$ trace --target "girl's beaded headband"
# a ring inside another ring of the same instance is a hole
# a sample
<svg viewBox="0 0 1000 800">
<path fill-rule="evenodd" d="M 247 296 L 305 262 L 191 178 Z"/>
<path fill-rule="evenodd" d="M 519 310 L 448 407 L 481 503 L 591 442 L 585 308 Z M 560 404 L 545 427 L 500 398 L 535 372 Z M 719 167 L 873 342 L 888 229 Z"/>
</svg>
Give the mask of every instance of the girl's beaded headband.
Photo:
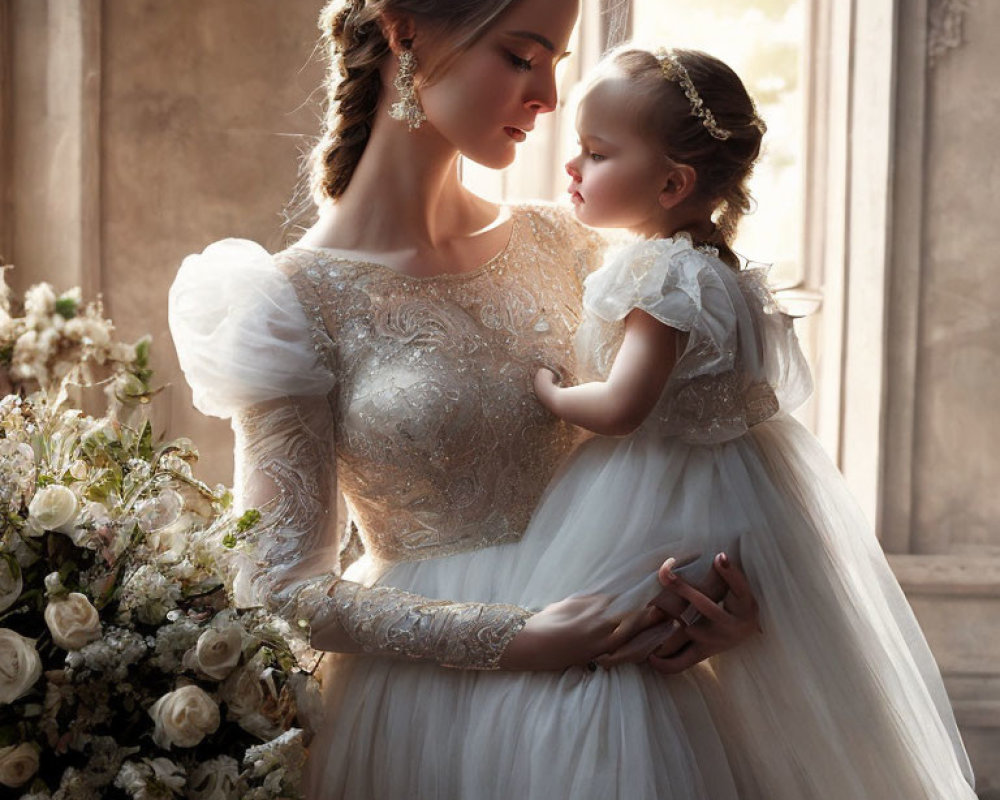
<svg viewBox="0 0 1000 800">
<path fill-rule="evenodd" d="M 695 86 L 687 70 L 672 51 L 660 50 L 655 54 L 665 78 L 679 84 L 691 105 L 691 114 L 700 118 L 703 125 L 711 136 L 719 140 L 727 140 L 733 135 L 732 131 L 720 126 L 711 110 L 706 107 Z M 754 105 L 753 117 L 750 123 L 763 135 L 766 131 L 766 124 L 759 116 Z"/>
</svg>

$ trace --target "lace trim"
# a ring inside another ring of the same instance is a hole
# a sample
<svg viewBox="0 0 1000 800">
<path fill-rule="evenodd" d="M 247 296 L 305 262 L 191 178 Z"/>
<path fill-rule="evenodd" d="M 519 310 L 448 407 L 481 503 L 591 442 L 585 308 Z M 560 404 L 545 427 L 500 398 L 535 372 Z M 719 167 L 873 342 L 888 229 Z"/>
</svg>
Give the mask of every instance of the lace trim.
<svg viewBox="0 0 1000 800">
<path fill-rule="evenodd" d="M 369 653 L 388 654 L 418 660 L 430 660 L 447 667 L 467 669 L 494 670 L 508 645 L 523 627 L 533 612 L 513 605 L 435 601 L 391 587 L 362 587 L 355 583 L 341 581 L 332 590 L 335 613 L 347 633 Z"/>
</svg>

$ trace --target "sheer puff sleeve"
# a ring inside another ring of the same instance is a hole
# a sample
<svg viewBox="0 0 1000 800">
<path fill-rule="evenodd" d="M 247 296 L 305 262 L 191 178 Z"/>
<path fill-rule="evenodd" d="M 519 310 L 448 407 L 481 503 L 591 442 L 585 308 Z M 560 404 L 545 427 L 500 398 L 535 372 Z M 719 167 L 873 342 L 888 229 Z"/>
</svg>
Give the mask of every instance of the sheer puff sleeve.
<svg viewBox="0 0 1000 800">
<path fill-rule="evenodd" d="M 193 390 L 194 404 L 206 414 L 232 418 L 235 440 L 235 502 L 237 514 L 254 507 L 262 516 L 241 541 L 226 569 L 237 606 L 263 606 L 309 636 L 315 648 L 351 653 L 360 650 L 472 669 L 493 669 L 531 612 L 515 606 L 433 600 L 388 587 L 368 587 L 340 578 L 332 395 L 336 376 L 325 359 L 332 350 L 323 332 L 310 324 L 292 284 L 269 253 L 252 242 L 230 239 L 211 245 L 201 254 L 186 258 L 170 291 L 169 324 L 183 371 Z"/>
<path fill-rule="evenodd" d="M 775 414 L 789 412 L 802 403 L 812 389 L 808 371 L 789 318 L 780 312 L 767 288 L 764 269 L 734 271 L 708 250 L 694 247 L 689 237 L 683 234 L 668 239 L 636 240 L 612 249 L 602 267 L 586 279 L 584 298 L 586 319 L 577 338 L 578 358 L 593 360 L 595 372 L 606 374 L 620 341 L 623 320 L 632 309 L 639 309 L 686 335 L 662 397 L 653 415 L 663 435 L 677 436 L 692 444 L 712 444 L 734 439 Z"/>
<path fill-rule="evenodd" d="M 169 292 L 169 324 L 183 372 L 192 389 L 195 406 L 205 414 L 227 418 L 246 406 L 288 396 L 317 396 L 326 394 L 333 388 L 333 376 L 314 349 L 307 320 L 291 283 L 275 266 L 273 257 L 261 246 L 246 240 L 228 239 L 210 245 L 203 253 L 186 257 Z"/>
</svg>

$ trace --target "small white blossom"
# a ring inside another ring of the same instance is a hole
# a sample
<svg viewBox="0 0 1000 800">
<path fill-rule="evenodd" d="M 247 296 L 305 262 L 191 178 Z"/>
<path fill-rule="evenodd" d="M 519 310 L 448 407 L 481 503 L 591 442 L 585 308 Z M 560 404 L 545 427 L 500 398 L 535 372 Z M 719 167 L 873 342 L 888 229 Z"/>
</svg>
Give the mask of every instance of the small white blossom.
<svg viewBox="0 0 1000 800">
<path fill-rule="evenodd" d="M 244 755 L 244 767 L 249 767 L 251 778 L 265 778 L 265 788 L 278 792 L 283 786 L 300 786 L 306 757 L 303 730 L 292 728 L 269 742 L 249 748 Z"/>
<path fill-rule="evenodd" d="M 115 786 L 125 791 L 135 800 L 171 800 L 183 791 L 185 780 L 185 771 L 181 766 L 166 758 L 144 759 L 140 762 L 128 761 L 124 763 L 115 779 Z"/>
<path fill-rule="evenodd" d="M 222 756 L 203 762 L 192 769 L 188 781 L 187 796 L 189 800 L 235 800 L 240 797 L 239 765 L 236 760 L 228 756 Z"/>
<path fill-rule="evenodd" d="M 148 624 L 159 624 L 164 620 L 168 611 L 177 607 L 177 602 L 181 597 L 181 588 L 163 575 L 152 565 L 144 564 L 124 581 L 120 605 L 123 610 L 133 611 L 140 620 Z"/>
</svg>

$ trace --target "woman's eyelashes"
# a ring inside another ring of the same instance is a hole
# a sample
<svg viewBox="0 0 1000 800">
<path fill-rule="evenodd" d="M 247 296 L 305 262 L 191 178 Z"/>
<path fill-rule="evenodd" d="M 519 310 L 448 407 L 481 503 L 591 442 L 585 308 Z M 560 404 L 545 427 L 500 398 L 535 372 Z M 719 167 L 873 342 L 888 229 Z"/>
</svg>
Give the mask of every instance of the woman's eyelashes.
<svg viewBox="0 0 1000 800">
<path fill-rule="evenodd" d="M 507 49 L 506 54 L 508 59 L 515 69 L 519 71 L 526 72 L 531 71 L 533 66 L 532 62 L 529 60 L 521 57 Z"/>
</svg>

